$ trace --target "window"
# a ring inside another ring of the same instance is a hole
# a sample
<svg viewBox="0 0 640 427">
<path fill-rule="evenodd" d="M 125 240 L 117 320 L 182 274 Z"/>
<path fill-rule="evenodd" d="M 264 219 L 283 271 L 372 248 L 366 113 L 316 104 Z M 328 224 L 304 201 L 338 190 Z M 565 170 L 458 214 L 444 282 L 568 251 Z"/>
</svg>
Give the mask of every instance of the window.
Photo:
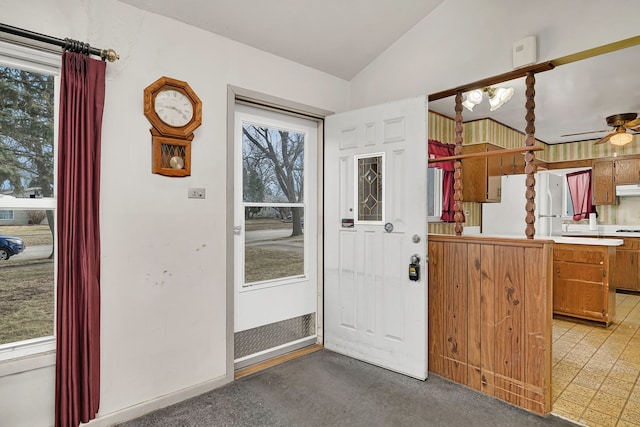
<svg viewBox="0 0 640 427">
<path fill-rule="evenodd" d="M 10 239 L 0 240 L 0 343 L 0 360 L 46 351 L 54 350 L 55 292 L 55 251 L 53 238 L 55 227 L 55 149 L 60 63 L 59 55 L 0 42 L 0 220 L 0 235 L 10 235 Z"/>
<path fill-rule="evenodd" d="M 441 221 L 442 210 L 443 182 L 443 170 L 439 168 L 431 167 L 427 169 L 427 193 L 428 209 L 427 214 L 429 222 Z"/>
<path fill-rule="evenodd" d="M 245 286 L 288 278 L 300 278 L 305 276 L 305 156 L 307 136 L 304 132 L 244 121 L 242 125 L 242 174 L 243 189 L 242 193 L 245 223 L 244 274 Z"/>
<path fill-rule="evenodd" d="M 384 192 L 385 188 L 384 175 L 384 154 L 354 156 L 357 188 L 356 200 L 357 212 L 356 223 L 379 224 L 384 224 Z"/>
</svg>

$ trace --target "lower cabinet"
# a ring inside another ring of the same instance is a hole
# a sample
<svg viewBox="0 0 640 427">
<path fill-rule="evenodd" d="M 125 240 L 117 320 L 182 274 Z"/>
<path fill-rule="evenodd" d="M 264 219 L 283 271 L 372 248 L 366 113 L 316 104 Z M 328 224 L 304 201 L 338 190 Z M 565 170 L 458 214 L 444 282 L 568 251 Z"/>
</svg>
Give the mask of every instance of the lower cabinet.
<svg viewBox="0 0 640 427">
<path fill-rule="evenodd" d="M 607 326 L 611 323 L 615 314 L 615 280 L 611 279 L 616 260 L 616 247 L 601 246 L 561 244 L 555 243 L 553 249 L 553 313 L 600 322 Z"/>
<path fill-rule="evenodd" d="M 616 247 L 616 267 L 615 284 L 617 289 L 622 289 L 636 291 L 640 291 L 640 266 L 638 263 L 640 259 L 640 238 L 623 238 L 624 245 Z"/>
</svg>

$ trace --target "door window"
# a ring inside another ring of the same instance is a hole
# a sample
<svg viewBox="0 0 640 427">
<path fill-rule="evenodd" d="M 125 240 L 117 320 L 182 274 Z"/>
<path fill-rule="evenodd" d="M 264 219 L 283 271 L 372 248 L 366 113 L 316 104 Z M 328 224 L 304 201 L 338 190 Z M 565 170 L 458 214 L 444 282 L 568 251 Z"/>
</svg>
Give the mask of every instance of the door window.
<svg viewBox="0 0 640 427">
<path fill-rule="evenodd" d="M 272 280 L 295 277 L 299 278 L 305 276 L 305 243 L 304 238 L 305 196 L 304 192 L 305 176 L 305 151 L 306 137 L 305 133 L 248 122 L 242 122 L 242 165 L 244 218 L 245 222 L 244 281 L 245 286 Z"/>
<path fill-rule="evenodd" d="M 357 185 L 357 222 L 376 223 L 380 224 L 384 223 L 384 184 L 383 180 L 384 158 L 384 154 L 380 153 L 373 155 L 359 156 L 355 156 L 356 168 L 355 168 L 357 175 L 356 179 Z"/>
</svg>

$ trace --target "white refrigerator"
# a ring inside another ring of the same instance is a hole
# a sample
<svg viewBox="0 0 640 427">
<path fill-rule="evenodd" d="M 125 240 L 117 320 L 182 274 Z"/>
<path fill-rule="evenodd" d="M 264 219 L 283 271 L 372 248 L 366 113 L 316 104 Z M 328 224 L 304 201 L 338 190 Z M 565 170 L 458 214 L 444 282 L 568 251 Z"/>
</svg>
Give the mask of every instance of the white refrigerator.
<svg viewBox="0 0 640 427">
<path fill-rule="evenodd" d="M 525 184 L 526 174 L 501 176 L 501 203 L 482 203 L 482 234 L 488 234 L 525 236 L 526 224 L 525 220 L 526 214 L 525 206 L 526 202 L 525 193 L 526 189 Z M 551 171 L 540 171 L 535 174 L 536 183 L 535 188 L 535 211 L 536 217 L 535 222 L 536 236 L 560 236 L 562 232 L 562 206 L 563 182 L 564 176 L 555 174 Z"/>
</svg>

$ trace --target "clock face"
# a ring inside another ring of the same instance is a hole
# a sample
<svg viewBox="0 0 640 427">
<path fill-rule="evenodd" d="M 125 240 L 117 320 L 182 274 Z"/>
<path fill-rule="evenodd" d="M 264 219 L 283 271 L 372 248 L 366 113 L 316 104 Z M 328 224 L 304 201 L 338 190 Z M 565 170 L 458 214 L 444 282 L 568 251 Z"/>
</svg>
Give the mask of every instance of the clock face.
<svg viewBox="0 0 640 427">
<path fill-rule="evenodd" d="M 160 92 L 156 95 L 155 100 L 154 109 L 159 118 L 165 123 L 173 127 L 181 127 L 187 125 L 193 117 L 193 106 L 191 101 L 186 95 L 179 91 L 172 89 L 168 89 Z"/>
</svg>

